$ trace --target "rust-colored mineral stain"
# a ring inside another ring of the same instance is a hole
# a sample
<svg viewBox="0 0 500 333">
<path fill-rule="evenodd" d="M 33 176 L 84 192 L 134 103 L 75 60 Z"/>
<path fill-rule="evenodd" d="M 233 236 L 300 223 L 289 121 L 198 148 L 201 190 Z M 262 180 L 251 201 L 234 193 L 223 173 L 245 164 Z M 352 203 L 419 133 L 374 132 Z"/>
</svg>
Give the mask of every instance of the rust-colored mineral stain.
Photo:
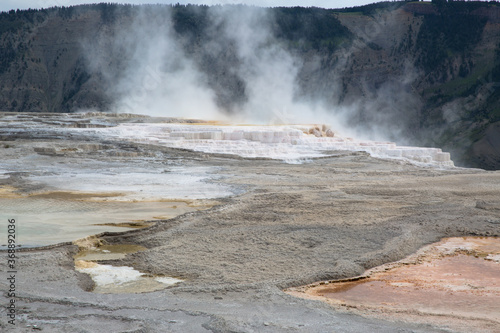
<svg viewBox="0 0 500 333">
<path fill-rule="evenodd" d="M 429 246 L 400 262 L 375 268 L 365 273 L 366 278 L 354 281 L 325 283 L 287 290 L 292 295 L 323 300 L 333 305 L 364 310 L 381 312 L 399 320 L 404 313 L 417 314 L 425 323 L 448 318 L 447 325 L 459 316 L 467 318 L 470 324 L 481 331 L 490 331 L 487 327 L 500 327 L 500 260 L 498 255 L 500 251 L 500 238 L 466 237 L 468 238 L 450 238 Z"/>
<path fill-rule="evenodd" d="M 462 315 L 466 316 L 474 312 L 475 316 L 487 319 L 493 318 L 500 321 L 500 264 L 471 256 L 460 254 L 412 266 L 404 266 L 385 272 L 378 273 L 372 277 L 365 280 L 329 285 L 317 288 L 313 294 L 343 301 L 348 305 L 387 306 L 400 309 L 413 309 L 432 314 Z"/>
</svg>

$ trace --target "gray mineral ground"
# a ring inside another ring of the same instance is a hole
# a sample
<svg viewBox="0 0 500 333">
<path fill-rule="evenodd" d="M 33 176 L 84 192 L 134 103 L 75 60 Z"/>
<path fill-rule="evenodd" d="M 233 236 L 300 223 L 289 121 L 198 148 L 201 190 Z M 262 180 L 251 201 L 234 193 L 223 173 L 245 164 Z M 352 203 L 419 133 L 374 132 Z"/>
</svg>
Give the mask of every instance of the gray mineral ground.
<svg viewBox="0 0 500 333">
<path fill-rule="evenodd" d="M 41 172 L 49 165 L 72 165 L 77 162 L 114 163 L 158 168 L 166 162 L 183 167 L 205 167 L 215 170 L 212 182 L 229 186 L 235 195 L 220 200 L 221 204 L 205 211 L 191 212 L 169 220 L 161 220 L 151 227 L 119 233 L 104 233 L 100 237 L 106 244 L 136 244 L 148 249 L 109 263 L 120 266 L 131 266 L 145 273 L 179 277 L 186 281 L 173 287 L 149 293 L 101 294 L 90 292 L 93 283 L 89 276 L 75 270 L 73 257 L 77 252 L 77 246 L 67 243 L 43 248 L 18 251 L 16 284 L 17 310 L 16 326 L 8 325 L 5 307 L 0 308 L 0 331 L 25 332 L 40 328 L 44 332 L 348 332 L 454 332 L 448 328 L 419 323 L 374 319 L 337 310 L 321 302 L 296 298 L 284 293 L 282 289 L 323 280 L 353 277 L 372 267 L 401 259 L 427 244 L 452 236 L 500 236 L 500 173 L 475 169 L 419 167 L 406 162 L 377 159 L 359 152 L 339 152 L 338 156 L 311 160 L 303 164 L 286 164 L 278 160 L 250 159 L 193 152 L 152 145 L 131 144 L 125 148 L 115 141 L 107 141 L 97 136 L 70 135 L 54 126 L 45 131 L 27 132 L 19 129 L 16 140 L 10 141 L 0 165 L 10 176 L 0 179 L 2 187 L 11 186 L 23 195 L 51 190 L 30 181 L 28 172 Z M 101 151 L 81 151 L 52 155 L 33 151 L 33 143 L 46 147 L 61 145 L 96 144 Z M 0 281 L 3 305 L 7 302 L 7 282 L 3 277 Z M 140 152 L 136 155 L 116 155 L 123 150 Z M 30 159 L 38 161 L 36 166 L 30 165 Z M 25 165 L 14 170 L 21 160 Z M 115 151 L 112 159 L 107 151 Z M 146 158 L 139 153 L 149 152 Z M 0 257 L 7 258 L 4 250 Z"/>
</svg>

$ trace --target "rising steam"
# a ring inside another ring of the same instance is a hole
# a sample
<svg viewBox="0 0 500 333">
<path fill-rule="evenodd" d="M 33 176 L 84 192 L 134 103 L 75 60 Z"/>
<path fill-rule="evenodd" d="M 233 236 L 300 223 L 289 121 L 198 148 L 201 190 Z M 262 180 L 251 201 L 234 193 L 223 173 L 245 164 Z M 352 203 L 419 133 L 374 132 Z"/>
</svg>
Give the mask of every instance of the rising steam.
<svg viewBox="0 0 500 333">
<path fill-rule="evenodd" d="M 132 24 L 116 23 L 112 30 L 117 32 L 112 36 L 105 31 L 97 41 L 87 41 L 85 48 L 93 51 L 88 53 L 91 70 L 102 75 L 109 88 L 107 92 L 113 99 L 113 111 L 120 112 L 142 113 L 150 115 L 210 119 L 230 119 L 240 122 L 265 123 L 281 123 L 331 121 L 334 113 L 325 111 L 321 104 L 298 99 L 297 74 L 303 65 L 301 60 L 290 53 L 275 39 L 271 31 L 273 19 L 271 11 L 263 8 L 242 6 L 215 6 L 208 9 L 209 27 L 206 31 L 214 33 L 208 39 L 204 51 L 215 57 L 220 53 L 228 52 L 227 45 L 235 52 L 236 60 L 226 68 L 241 80 L 244 91 L 244 99 L 228 108 L 220 105 L 217 99 L 217 94 L 209 77 L 199 66 L 199 54 L 191 54 L 186 51 L 185 40 L 174 31 L 170 7 L 162 7 L 164 16 L 153 12 L 150 7 L 143 7 L 132 19 Z M 235 87 L 228 86 L 229 91 Z"/>
<path fill-rule="evenodd" d="M 156 5 L 137 8 L 128 16 L 121 17 L 105 30 L 94 40 L 85 42 L 91 71 L 100 74 L 107 87 L 114 111 L 146 114 L 156 116 L 195 118 L 262 124 L 305 123 L 327 123 L 342 134 L 374 139 L 392 139 L 405 136 L 400 132 L 417 115 L 421 106 L 411 90 L 411 84 L 414 77 L 411 66 L 378 88 L 365 87 L 361 77 L 358 94 L 340 100 L 342 75 L 352 60 L 352 54 L 364 51 L 354 42 L 350 48 L 337 52 L 338 62 L 324 81 L 312 79 L 307 94 L 299 83 L 301 73 L 308 72 L 310 76 L 321 71 L 320 59 L 302 57 L 292 53 L 273 33 L 275 18 L 271 9 L 236 5 L 205 7 L 189 7 L 194 11 L 203 12 L 204 24 L 200 31 L 190 26 L 184 34 L 175 28 L 172 7 Z M 363 34 L 364 45 L 372 40 L 376 41 L 377 35 Z M 400 117 L 402 108 L 406 108 L 404 117 Z"/>
</svg>

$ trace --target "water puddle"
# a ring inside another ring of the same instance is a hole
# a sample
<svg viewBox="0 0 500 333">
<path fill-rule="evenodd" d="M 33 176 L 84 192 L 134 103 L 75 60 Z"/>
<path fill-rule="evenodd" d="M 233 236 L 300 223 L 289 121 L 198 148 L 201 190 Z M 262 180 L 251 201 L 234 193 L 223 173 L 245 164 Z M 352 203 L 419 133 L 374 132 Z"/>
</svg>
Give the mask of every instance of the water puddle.
<svg viewBox="0 0 500 333">
<path fill-rule="evenodd" d="M 148 275 L 140 272 L 131 267 L 125 266 L 116 267 L 109 265 L 102 265 L 92 261 L 80 260 L 75 260 L 75 266 L 76 270 L 83 273 L 89 274 L 95 282 L 95 287 L 92 292 L 99 293 L 139 293 L 150 292 L 164 289 L 182 282 L 183 280 L 170 277 Z"/>
<path fill-rule="evenodd" d="M 107 231 L 119 232 L 146 227 L 152 225 L 151 220 L 169 219 L 190 212 L 211 208 L 217 202 L 202 200 L 199 204 L 195 201 L 141 201 L 131 202 L 109 201 L 94 201 L 96 194 L 89 196 L 84 193 L 76 193 L 56 192 L 26 197 L 5 195 L 13 189 L 4 189 L 5 196 L 0 197 L 0 220 L 16 219 L 16 227 L 17 245 L 24 247 L 32 247 L 49 245 L 71 241 Z M 0 243 L 0 249 L 5 247 L 5 244 Z"/>
<path fill-rule="evenodd" d="M 338 307 L 346 309 L 355 309 L 365 315 L 385 316 L 393 320 L 410 320 L 432 323 L 467 331 L 474 330 L 488 331 L 493 327 L 500 327 L 500 238 L 464 237 L 466 238 L 449 238 L 423 248 L 417 253 L 401 261 L 377 267 L 366 272 L 363 276 L 347 281 L 327 281 L 297 288 L 291 288 L 286 291 L 295 296 L 321 300 Z"/>
<path fill-rule="evenodd" d="M 132 267 L 111 265 L 107 264 L 100 264 L 99 261 L 110 261 L 122 259 L 129 254 L 147 250 L 145 247 L 134 244 L 103 244 L 102 240 L 95 236 L 91 236 L 75 241 L 74 244 L 79 246 L 80 251 L 74 256 L 75 262 L 75 269 L 80 272 L 90 275 L 95 284 L 92 292 L 97 293 L 139 293 L 150 292 L 164 289 L 177 284 L 183 281 L 172 277 L 160 276 L 143 273 L 136 270 Z"/>
</svg>

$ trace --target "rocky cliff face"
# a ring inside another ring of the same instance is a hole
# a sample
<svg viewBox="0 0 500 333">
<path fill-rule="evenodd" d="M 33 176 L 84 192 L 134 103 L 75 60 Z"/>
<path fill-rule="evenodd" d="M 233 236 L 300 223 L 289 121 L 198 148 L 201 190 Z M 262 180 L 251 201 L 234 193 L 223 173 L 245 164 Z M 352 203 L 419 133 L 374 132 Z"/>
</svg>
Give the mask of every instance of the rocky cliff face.
<svg viewBox="0 0 500 333">
<path fill-rule="evenodd" d="M 153 100 L 168 104 L 163 98 L 169 90 L 177 97 L 190 96 L 213 102 L 214 107 L 228 113 L 238 113 L 248 109 L 261 109 L 267 105 L 286 105 L 285 100 L 313 101 L 332 113 L 340 114 L 347 123 L 373 136 L 381 135 L 405 143 L 442 147 L 451 152 L 457 164 L 492 169 L 500 169 L 500 92 L 496 83 L 500 78 L 500 10 L 495 3 L 455 2 L 438 6 L 425 2 L 413 3 L 398 2 L 378 4 L 345 10 L 329 10 L 298 8 L 255 9 L 239 6 L 214 7 L 176 6 L 148 6 L 144 7 L 99 5 L 4 13 L 0 14 L 0 111 L 72 112 L 84 109 L 106 111 L 124 108 L 133 113 L 138 106 L 150 107 Z M 255 95 L 261 96 L 260 103 L 253 102 Z M 171 115 L 167 104 L 163 116 Z M 197 87 L 191 90 L 193 81 Z"/>
</svg>

